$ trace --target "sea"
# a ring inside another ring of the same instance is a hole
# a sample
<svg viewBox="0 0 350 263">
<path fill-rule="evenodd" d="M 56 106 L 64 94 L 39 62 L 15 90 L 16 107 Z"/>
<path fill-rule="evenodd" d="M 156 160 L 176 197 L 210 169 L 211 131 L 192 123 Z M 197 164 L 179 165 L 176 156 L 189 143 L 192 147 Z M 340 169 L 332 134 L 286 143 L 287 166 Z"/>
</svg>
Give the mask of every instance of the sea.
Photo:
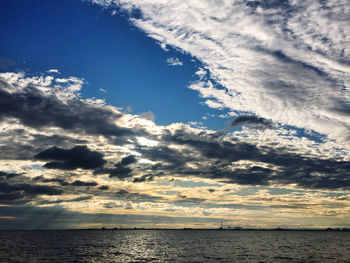
<svg viewBox="0 0 350 263">
<path fill-rule="evenodd" d="M 230 231 L 216 230 L 63 230 L 57 231 L 52 230 L 48 231 L 0 231 L 0 262 L 133 262 L 323 262 L 350 262 L 350 231 L 267 231 L 245 230 Z"/>
</svg>

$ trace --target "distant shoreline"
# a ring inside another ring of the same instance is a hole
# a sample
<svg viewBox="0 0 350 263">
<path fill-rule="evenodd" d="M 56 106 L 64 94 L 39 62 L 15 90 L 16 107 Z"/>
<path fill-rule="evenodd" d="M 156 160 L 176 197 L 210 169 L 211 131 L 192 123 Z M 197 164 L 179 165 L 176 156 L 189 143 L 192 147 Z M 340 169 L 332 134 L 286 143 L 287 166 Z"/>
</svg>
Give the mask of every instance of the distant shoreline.
<svg viewBox="0 0 350 263">
<path fill-rule="evenodd" d="M 165 231 L 220 231 L 224 232 L 233 231 L 291 231 L 300 232 L 311 231 L 334 232 L 350 232 L 350 228 L 338 228 L 316 229 L 286 229 L 282 228 L 266 229 L 255 229 L 251 228 L 233 229 L 221 229 L 215 228 L 211 229 L 205 228 L 89 228 L 87 229 L 0 229 L 0 231 L 123 231 L 127 230 L 128 231 L 132 230 L 134 231 L 147 230 L 147 231 L 151 230 L 160 231 L 158 230 Z"/>
</svg>

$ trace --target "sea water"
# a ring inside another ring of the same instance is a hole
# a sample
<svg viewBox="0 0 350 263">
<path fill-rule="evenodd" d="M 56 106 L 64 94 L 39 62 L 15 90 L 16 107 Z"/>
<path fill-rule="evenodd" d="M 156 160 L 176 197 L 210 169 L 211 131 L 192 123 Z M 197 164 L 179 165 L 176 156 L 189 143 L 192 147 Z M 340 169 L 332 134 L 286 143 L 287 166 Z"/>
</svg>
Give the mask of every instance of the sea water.
<svg viewBox="0 0 350 263">
<path fill-rule="evenodd" d="M 342 231 L 259 231 L 247 230 L 231 231 L 209 230 L 64 230 L 60 231 L 0 231 L 0 262 L 350 262 L 350 232 Z"/>
</svg>

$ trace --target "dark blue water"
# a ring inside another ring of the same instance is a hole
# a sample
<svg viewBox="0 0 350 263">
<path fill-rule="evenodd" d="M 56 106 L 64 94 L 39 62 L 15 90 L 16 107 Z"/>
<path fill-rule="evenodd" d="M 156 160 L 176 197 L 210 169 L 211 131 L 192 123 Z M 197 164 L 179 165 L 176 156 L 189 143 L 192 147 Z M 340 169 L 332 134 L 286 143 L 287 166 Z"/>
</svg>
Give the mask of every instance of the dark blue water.
<svg viewBox="0 0 350 263">
<path fill-rule="evenodd" d="M 75 231 L 0 231 L 0 262 L 350 262 L 350 232 L 314 231 L 253 231 L 177 230 L 110 230 L 106 231 L 96 230 L 77 230 Z"/>
</svg>

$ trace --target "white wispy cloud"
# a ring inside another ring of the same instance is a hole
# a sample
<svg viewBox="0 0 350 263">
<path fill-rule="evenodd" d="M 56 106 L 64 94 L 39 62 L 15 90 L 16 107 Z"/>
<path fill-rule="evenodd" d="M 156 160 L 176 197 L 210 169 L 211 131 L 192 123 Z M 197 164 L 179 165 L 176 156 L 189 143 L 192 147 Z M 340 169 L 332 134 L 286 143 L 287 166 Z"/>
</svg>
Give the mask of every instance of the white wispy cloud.
<svg viewBox="0 0 350 263">
<path fill-rule="evenodd" d="M 60 74 L 59 70 L 57 69 L 50 69 L 46 72 L 49 73 L 53 73 Z"/>
<path fill-rule="evenodd" d="M 185 1 L 131 0 L 103 1 L 93 0 L 102 5 L 115 4 L 127 10 L 138 9 L 142 15 L 138 17 L 130 16 L 130 20 L 138 27 L 145 31 L 148 35 L 164 45 L 171 45 L 191 54 L 202 62 L 210 72 L 210 78 L 225 88 L 225 90 L 219 89 L 213 84 L 202 82 L 190 87 L 199 91 L 203 97 L 215 99 L 225 107 L 233 111 L 251 112 L 265 118 L 281 123 L 313 130 L 343 142 L 349 140 L 348 133 L 350 124 L 349 111 L 350 59 L 350 7 L 347 0 L 326 2 L 309 0 L 271 1 L 222 0 L 214 1 Z M 219 104 L 207 103 L 208 105 L 217 108 Z"/>
<path fill-rule="evenodd" d="M 167 59 L 167 64 L 171 66 L 181 66 L 184 64 L 176 57 L 172 57 Z"/>
</svg>

